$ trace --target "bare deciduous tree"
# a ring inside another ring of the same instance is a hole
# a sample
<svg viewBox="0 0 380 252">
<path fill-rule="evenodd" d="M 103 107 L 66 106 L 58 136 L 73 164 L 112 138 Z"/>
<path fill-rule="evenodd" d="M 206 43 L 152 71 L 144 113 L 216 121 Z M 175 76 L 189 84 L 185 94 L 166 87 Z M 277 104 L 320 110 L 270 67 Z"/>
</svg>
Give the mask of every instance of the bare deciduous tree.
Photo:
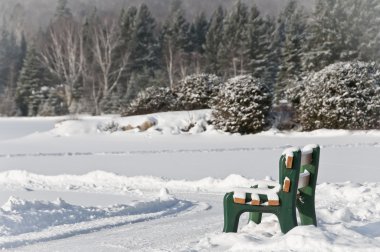
<svg viewBox="0 0 380 252">
<path fill-rule="evenodd" d="M 116 52 L 119 46 L 120 40 L 118 29 L 117 21 L 109 18 L 105 18 L 93 27 L 94 43 L 93 54 L 96 65 L 99 70 L 97 74 L 99 77 L 97 81 L 93 82 L 92 94 L 96 107 L 96 114 L 101 112 L 100 106 L 99 106 L 102 99 L 106 99 L 120 84 L 120 80 L 123 74 L 126 70 L 128 59 L 130 54 L 128 50 L 123 52 L 123 55 L 117 55 Z"/>
<path fill-rule="evenodd" d="M 51 25 L 48 31 L 48 39 L 43 50 L 42 50 L 41 55 L 42 61 L 49 71 L 57 77 L 61 81 L 65 88 L 65 93 L 67 105 L 71 113 L 76 112 L 77 109 L 74 103 L 74 97 L 73 97 L 75 86 L 78 85 L 80 78 L 82 77 L 83 71 L 84 56 L 83 51 L 83 40 L 80 25 L 71 20 L 65 20 L 65 22 L 60 22 L 59 25 Z"/>
</svg>

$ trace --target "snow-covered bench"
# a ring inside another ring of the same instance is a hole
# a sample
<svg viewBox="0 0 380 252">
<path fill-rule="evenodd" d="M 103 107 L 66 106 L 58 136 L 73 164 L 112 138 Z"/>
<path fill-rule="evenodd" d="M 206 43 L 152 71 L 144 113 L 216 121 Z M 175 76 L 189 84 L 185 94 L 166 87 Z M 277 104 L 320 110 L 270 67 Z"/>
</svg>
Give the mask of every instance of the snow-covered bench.
<svg viewBox="0 0 380 252">
<path fill-rule="evenodd" d="M 297 225 L 296 212 L 296 207 L 299 211 L 302 225 L 317 224 L 316 220 L 314 200 L 315 198 L 315 190 L 318 171 L 320 149 L 318 145 L 307 145 L 301 150 L 298 148 L 289 148 L 284 151 L 280 159 L 279 166 L 279 182 L 267 180 L 259 181 L 250 188 L 234 188 L 233 192 L 227 193 L 224 198 L 224 232 L 237 232 L 238 224 L 240 215 L 245 212 L 250 212 L 250 219 L 258 224 L 261 222 L 262 213 L 273 213 L 278 217 L 282 232 L 285 233 Z"/>
</svg>

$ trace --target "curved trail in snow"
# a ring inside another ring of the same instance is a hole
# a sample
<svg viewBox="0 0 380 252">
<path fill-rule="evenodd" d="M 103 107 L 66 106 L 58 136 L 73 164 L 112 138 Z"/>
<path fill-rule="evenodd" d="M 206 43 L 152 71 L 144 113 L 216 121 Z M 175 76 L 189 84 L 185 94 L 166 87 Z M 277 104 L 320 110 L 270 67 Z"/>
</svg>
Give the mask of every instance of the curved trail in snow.
<svg viewBox="0 0 380 252">
<path fill-rule="evenodd" d="M 0 158 L 14 158 L 37 157 L 64 157 L 87 156 L 120 156 L 143 155 L 170 154 L 200 153 L 212 153 L 235 152 L 243 152 L 273 150 L 282 150 L 292 146 L 290 145 L 280 145 L 282 146 L 266 147 L 247 147 L 225 148 L 214 148 L 192 149 L 172 149 L 150 150 L 133 150 L 129 151 L 91 152 L 46 152 L 28 153 L 24 153 L 4 154 L 0 153 Z M 380 148 L 380 142 L 374 142 L 370 143 L 365 143 L 343 144 L 330 144 L 320 145 L 322 149 L 339 148 L 371 147 Z"/>
<path fill-rule="evenodd" d="M 145 226 L 147 221 L 153 221 L 159 219 L 165 219 L 171 216 L 173 218 L 180 216 L 192 215 L 199 212 L 209 210 L 211 207 L 207 203 L 178 200 L 177 203 L 161 211 L 136 214 L 129 214 L 105 218 L 96 219 L 91 221 L 87 221 L 54 226 L 47 228 L 37 232 L 28 232 L 17 235 L 0 237 L 0 249 L 18 248 L 27 245 L 35 244 L 52 241 L 65 239 L 70 239 L 71 237 L 80 236 L 81 241 L 85 235 L 92 233 L 105 232 L 122 227 L 122 229 L 130 229 L 126 226 L 131 226 L 132 230 L 139 223 L 144 223 L 143 226 Z M 92 242 L 90 243 L 96 246 L 97 242 Z"/>
<path fill-rule="evenodd" d="M 110 229 L 104 229 L 94 233 L 89 233 L 64 239 L 53 240 L 24 247 L 17 248 L 18 251 L 63 251 L 145 251 L 191 251 L 196 244 L 207 234 L 216 230 L 221 230 L 223 226 L 222 205 L 222 195 L 204 195 L 186 194 L 178 196 L 178 198 L 184 198 L 199 202 L 195 207 L 188 211 L 183 211 L 177 214 L 151 220 L 148 222 L 140 222 L 128 225 L 121 226 Z"/>
</svg>

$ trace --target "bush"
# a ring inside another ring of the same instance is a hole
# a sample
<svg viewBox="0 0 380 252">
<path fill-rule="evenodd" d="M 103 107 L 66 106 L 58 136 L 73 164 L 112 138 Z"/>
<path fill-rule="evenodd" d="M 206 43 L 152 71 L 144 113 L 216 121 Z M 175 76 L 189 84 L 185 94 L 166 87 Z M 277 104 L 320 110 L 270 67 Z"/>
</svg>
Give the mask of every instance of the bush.
<svg viewBox="0 0 380 252">
<path fill-rule="evenodd" d="M 321 128 L 336 129 L 371 129 L 380 127 L 380 72 L 374 63 L 351 62 L 349 63 L 337 63 L 329 66 L 319 72 L 310 74 L 304 81 L 304 89 L 300 95 L 299 106 L 300 121 L 304 130 L 312 130 Z"/>
<path fill-rule="evenodd" d="M 212 98 L 217 95 L 221 81 L 221 79 L 215 75 L 209 74 L 194 74 L 187 77 L 180 81 L 174 90 L 178 97 L 178 110 L 191 110 L 211 108 L 210 102 Z"/>
<path fill-rule="evenodd" d="M 255 133 L 261 131 L 269 124 L 269 114 L 271 105 L 272 95 L 269 88 L 260 80 L 248 75 L 243 75 L 228 80 L 221 88 L 215 99 L 215 102 L 213 108 L 213 121 L 215 128 L 232 133 L 242 133 L 240 134 Z"/>
<path fill-rule="evenodd" d="M 136 97 L 126 108 L 121 115 L 125 116 L 138 115 L 175 110 L 177 105 L 177 98 L 175 94 L 168 88 L 160 87 L 150 87 L 138 93 Z"/>
</svg>

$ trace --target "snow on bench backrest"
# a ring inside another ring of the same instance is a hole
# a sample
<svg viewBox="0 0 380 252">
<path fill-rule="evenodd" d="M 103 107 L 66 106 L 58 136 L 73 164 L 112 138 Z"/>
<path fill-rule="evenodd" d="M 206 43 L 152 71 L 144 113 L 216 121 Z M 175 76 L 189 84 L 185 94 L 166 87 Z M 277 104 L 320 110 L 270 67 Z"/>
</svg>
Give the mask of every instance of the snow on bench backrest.
<svg viewBox="0 0 380 252">
<path fill-rule="evenodd" d="M 318 147 L 317 146 L 316 144 L 309 144 L 302 148 L 301 165 L 301 166 L 305 165 L 310 164 L 312 163 L 312 159 L 313 149 Z M 302 173 L 300 173 L 299 179 L 298 188 L 302 188 L 308 185 L 309 183 L 310 177 L 310 173 L 306 170 Z"/>
<path fill-rule="evenodd" d="M 282 155 L 285 155 L 286 161 L 285 159 L 286 168 L 291 169 L 293 164 L 294 151 L 295 152 L 296 152 L 300 150 L 299 148 L 295 147 L 290 147 L 292 148 L 288 148 L 283 151 Z"/>
<path fill-rule="evenodd" d="M 300 173 L 298 185 L 298 188 L 302 188 L 308 186 L 310 178 L 310 173 L 308 171 L 304 171 L 306 172 Z"/>
</svg>

